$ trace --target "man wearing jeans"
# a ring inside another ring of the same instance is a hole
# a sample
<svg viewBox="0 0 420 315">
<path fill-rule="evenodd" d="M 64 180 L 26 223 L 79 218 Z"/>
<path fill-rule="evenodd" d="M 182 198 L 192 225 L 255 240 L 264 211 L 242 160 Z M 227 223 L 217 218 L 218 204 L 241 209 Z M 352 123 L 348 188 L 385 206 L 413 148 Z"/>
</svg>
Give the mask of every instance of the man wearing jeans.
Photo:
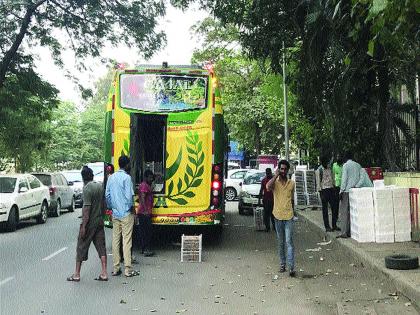
<svg viewBox="0 0 420 315">
<path fill-rule="evenodd" d="M 267 183 L 267 190 L 272 191 L 273 192 L 274 202 L 273 213 L 275 220 L 276 231 L 278 240 L 280 261 L 280 272 L 286 272 L 286 256 L 285 252 L 287 251 L 287 263 L 289 270 L 289 275 L 294 278 L 296 275 L 294 267 L 294 253 L 293 234 L 294 216 L 293 201 L 295 182 L 287 178 L 288 173 L 290 166 L 289 162 L 285 160 L 281 160 L 273 178 Z"/>
<path fill-rule="evenodd" d="M 113 270 L 112 275 L 115 276 L 122 274 L 120 266 L 121 262 L 120 250 L 121 240 L 123 244 L 123 251 L 125 270 L 125 276 L 130 277 L 138 275 L 138 271 L 134 271 L 132 268 L 132 259 L 131 255 L 132 243 L 132 236 L 134 221 L 133 194 L 134 195 L 132 180 L 129 174 L 130 170 L 130 159 L 126 156 L 121 156 L 118 161 L 119 166 L 119 170 L 108 178 L 106 189 L 106 199 L 108 207 L 112 209 L 113 231 L 112 247 L 113 261 Z"/>
</svg>

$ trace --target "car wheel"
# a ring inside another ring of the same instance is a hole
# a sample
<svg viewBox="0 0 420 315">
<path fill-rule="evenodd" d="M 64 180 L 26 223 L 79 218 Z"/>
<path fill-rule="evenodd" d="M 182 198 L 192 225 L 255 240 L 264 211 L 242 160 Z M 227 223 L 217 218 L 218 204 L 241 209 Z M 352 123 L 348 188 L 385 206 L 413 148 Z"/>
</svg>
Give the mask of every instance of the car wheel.
<svg viewBox="0 0 420 315">
<path fill-rule="evenodd" d="M 235 189 L 231 187 L 227 187 L 225 191 L 225 199 L 228 201 L 233 201 L 236 197 L 237 193 Z"/>
<path fill-rule="evenodd" d="M 70 207 L 68 209 L 69 212 L 74 212 L 75 202 L 74 197 L 72 197 L 72 199 Z"/>
<path fill-rule="evenodd" d="M 54 215 L 55 217 L 59 217 L 61 214 L 61 202 L 59 198 L 57 201 L 57 203 Z"/>
<path fill-rule="evenodd" d="M 41 212 L 38 216 L 37 219 L 37 223 L 41 224 L 46 223 L 48 215 L 48 206 L 46 202 L 44 201 L 41 206 Z"/>
<path fill-rule="evenodd" d="M 16 231 L 19 220 L 19 218 L 18 209 L 14 206 L 10 211 L 7 223 L 7 230 L 10 232 Z"/>
<path fill-rule="evenodd" d="M 386 268 L 392 269 L 403 270 L 417 269 L 419 266 L 419 260 L 417 256 L 415 257 L 407 255 L 392 255 L 390 256 L 386 256 L 385 259 L 385 264 Z"/>
</svg>

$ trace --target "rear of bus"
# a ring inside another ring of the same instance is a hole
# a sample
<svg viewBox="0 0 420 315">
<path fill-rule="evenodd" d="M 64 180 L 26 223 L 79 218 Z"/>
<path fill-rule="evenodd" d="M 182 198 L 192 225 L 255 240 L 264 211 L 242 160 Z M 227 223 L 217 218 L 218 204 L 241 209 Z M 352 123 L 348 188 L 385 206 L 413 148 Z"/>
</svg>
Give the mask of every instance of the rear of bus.
<svg viewBox="0 0 420 315">
<path fill-rule="evenodd" d="M 118 158 L 122 155 L 129 155 L 131 162 L 131 175 L 136 188 L 136 204 L 138 203 L 137 188 L 143 179 L 144 170 L 150 169 L 155 175 L 154 190 L 154 206 L 152 214 L 152 222 L 156 225 L 211 225 L 221 228 L 224 216 L 223 177 L 226 164 L 226 156 L 227 140 L 220 97 L 216 79 L 213 72 L 205 69 L 189 67 L 156 67 L 146 66 L 131 70 L 120 70 L 116 72 L 113 86 L 110 93 L 106 116 L 106 138 L 105 161 L 114 165 L 118 170 Z"/>
</svg>

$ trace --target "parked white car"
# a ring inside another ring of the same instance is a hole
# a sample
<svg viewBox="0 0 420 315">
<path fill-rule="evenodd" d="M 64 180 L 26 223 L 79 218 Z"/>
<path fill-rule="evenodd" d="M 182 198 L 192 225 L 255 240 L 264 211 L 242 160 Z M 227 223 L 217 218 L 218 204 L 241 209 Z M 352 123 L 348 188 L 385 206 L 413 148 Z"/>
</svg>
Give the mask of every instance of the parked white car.
<svg viewBox="0 0 420 315">
<path fill-rule="evenodd" d="M 232 201 L 236 199 L 239 194 L 241 190 L 241 184 L 246 173 L 247 173 L 248 169 L 234 169 L 228 171 L 227 176 L 225 180 L 225 199 L 228 201 Z"/>
<path fill-rule="evenodd" d="M 249 170 L 246 174 L 243 180 L 241 194 L 240 192 L 238 206 L 239 214 L 244 214 L 245 211 L 252 213 L 254 208 L 258 204 L 259 196 L 260 189 L 262 180 L 266 175 L 264 171 L 256 170 Z"/>
<path fill-rule="evenodd" d="M 6 175 L 0 175 L 0 223 L 5 224 L 8 231 L 15 231 L 20 220 L 32 218 L 35 217 L 38 223 L 45 223 L 47 220 L 48 208 L 50 197 L 48 187 L 43 185 L 37 178 L 29 174 L 10 174 Z"/>
</svg>

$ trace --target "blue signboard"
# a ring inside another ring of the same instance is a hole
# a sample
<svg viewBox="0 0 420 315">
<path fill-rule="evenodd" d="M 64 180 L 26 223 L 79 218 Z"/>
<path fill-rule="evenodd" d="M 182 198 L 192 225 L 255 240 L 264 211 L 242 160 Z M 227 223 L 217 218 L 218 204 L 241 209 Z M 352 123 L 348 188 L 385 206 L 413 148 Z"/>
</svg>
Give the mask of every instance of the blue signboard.
<svg viewBox="0 0 420 315">
<path fill-rule="evenodd" d="M 228 154 L 228 160 L 235 161 L 243 161 L 245 157 L 245 152 L 238 149 L 239 145 L 238 142 L 234 141 L 230 141 L 230 151 Z"/>
</svg>

